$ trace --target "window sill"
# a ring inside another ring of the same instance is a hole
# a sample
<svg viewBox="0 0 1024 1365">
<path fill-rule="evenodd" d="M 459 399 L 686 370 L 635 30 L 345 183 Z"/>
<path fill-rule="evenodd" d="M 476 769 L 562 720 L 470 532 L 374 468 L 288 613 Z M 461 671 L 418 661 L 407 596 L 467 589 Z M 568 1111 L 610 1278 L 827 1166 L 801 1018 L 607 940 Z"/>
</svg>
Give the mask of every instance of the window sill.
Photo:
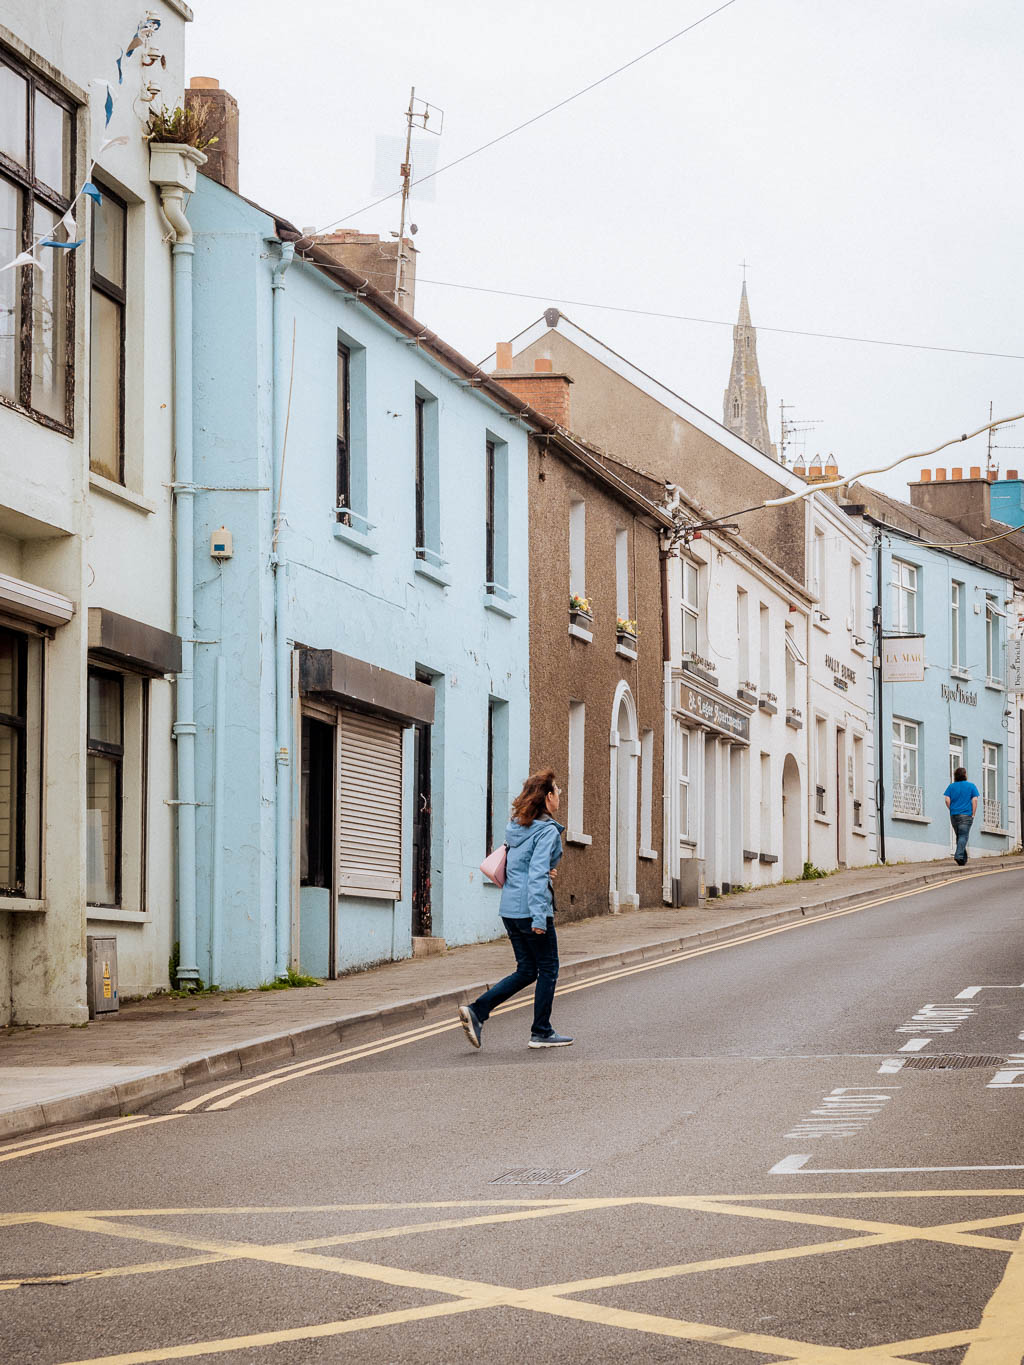
<svg viewBox="0 0 1024 1365">
<path fill-rule="evenodd" d="M 980 829 L 980 833 L 1004 837 L 1008 837 L 1010 833 L 1008 829 L 992 826 L 982 825 Z"/>
<path fill-rule="evenodd" d="M 576 831 L 568 830 L 566 834 L 566 843 L 582 846 L 590 846 L 592 843 L 592 835 Z"/>
<path fill-rule="evenodd" d="M 986 689 L 1001 693 L 1005 691 L 1004 683 L 996 679 L 986 678 L 985 683 Z"/>
<path fill-rule="evenodd" d="M 138 911 L 115 907 L 100 907 L 86 906 L 86 919 L 91 922 L 97 921 L 104 922 L 135 923 L 145 924 L 150 922 L 150 916 L 148 912 Z"/>
<path fill-rule="evenodd" d="M 591 643 L 594 639 L 592 633 L 577 625 L 569 622 L 568 629 L 568 634 L 587 643 Z"/>
<path fill-rule="evenodd" d="M 638 655 L 636 649 L 624 643 L 617 643 L 615 652 L 617 656 L 636 661 Z"/>
<path fill-rule="evenodd" d="M 970 671 L 967 669 L 952 667 L 950 669 L 950 676 L 959 680 L 966 681 L 970 681 Z"/>
<path fill-rule="evenodd" d="M 440 567 L 433 565 L 428 560 L 414 559 L 413 570 L 414 574 L 430 581 L 443 588 L 451 586 L 451 577 Z"/>
<path fill-rule="evenodd" d="M 38 913 L 45 912 L 47 908 L 47 901 L 39 899 L 12 897 L 0 897 L 0 912 L 25 913 Z"/>
<path fill-rule="evenodd" d="M 485 591 L 482 598 L 482 603 L 485 609 L 508 620 L 516 620 L 517 613 L 513 605 L 513 599 L 506 600 L 494 594 Z"/>
<path fill-rule="evenodd" d="M 89 478 L 89 485 L 91 489 L 104 494 L 131 507 L 135 510 L 148 515 L 156 514 L 157 505 L 150 500 L 120 484 L 90 471 Z"/>
<path fill-rule="evenodd" d="M 753 850 L 745 849 L 742 852 L 743 861 L 748 862 L 756 862 L 759 858 L 759 853 Z"/>
<path fill-rule="evenodd" d="M 851 829 L 853 834 L 859 837 L 866 838 L 868 837 L 868 830 L 862 826 L 855 826 Z"/>
<path fill-rule="evenodd" d="M 681 836 L 679 840 L 680 845 L 690 849 L 697 849 L 697 840 L 685 836 Z"/>
<path fill-rule="evenodd" d="M 833 822 L 831 817 L 815 813 L 814 818 L 816 823 L 824 825 L 831 826 Z"/>
<path fill-rule="evenodd" d="M 379 552 L 376 545 L 369 535 L 343 523 L 335 523 L 333 530 L 334 538 L 347 544 L 356 550 L 369 556 L 375 555 Z"/>
<path fill-rule="evenodd" d="M 774 715 L 778 714 L 778 705 L 761 698 L 758 703 L 759 710 L 763 713 L 769 715 Z"/>
<path fill-rule="evenodd" d="M 815 629 L 826 635 L 831 634 L 831 627 L 829 623 L 823 623 L 817 620 L 813 620 L 812 624 Z"/>
<path fill-rule="evenodd" d="M 772 865 L 778 863 L 779 859 L 778 855 L 763 852 L 758 855 L 758 862 L 763 865 Z"/>
<path fill-rule="evenodd" d="M 897 815 L 891 814 L 891 820 L 927 825 L 933 822 L 930 817 L 917 816 L 904 814 Z"/>
<path fill-rule="evenodd" d="M 641 848 L 638 851 L 638 857 L 643 860 L 652 861 L 657 859 L 659 857 L 657 850 Z"/>
</svg>

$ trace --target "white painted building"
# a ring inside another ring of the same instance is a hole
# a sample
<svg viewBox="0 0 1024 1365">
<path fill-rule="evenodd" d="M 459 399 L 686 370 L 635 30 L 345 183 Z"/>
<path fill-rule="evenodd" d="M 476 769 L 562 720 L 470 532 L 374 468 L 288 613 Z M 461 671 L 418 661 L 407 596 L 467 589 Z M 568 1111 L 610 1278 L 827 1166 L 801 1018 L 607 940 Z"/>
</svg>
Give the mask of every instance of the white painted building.
<svg viewBox="0 0 1024 1365">
<path fill-rule="evenodd" d="M 808 817 L 808 861 L 825 870 L 871 864 L 877 861 L 874 789 L 875 743 L 873 720 L 873 657 L 871 537 L 859 518 L 849 516 L 826 495 L 816 494 L 808 499 L 809 513 L 807 582 L 815 600 L 809 630 L 805 712 L 810 770 L 807 791 Z"/>
<path fill-rule="evenodd" d="M 671 659 L 666 662 L 665 865 L 665 900 L 690 900 L 701 869 L 709 896 L 801 875 L 807 842 L 807 739 L 804 721 L 810 600 L 805 589 L 738 536 L 706 531 L 679 549 L 668 565 Z M 706 518 L 677 501 L 676 517 L 695 525 Z"/>
<path fill-rule="evenodd" d="M 182 102 L 184 27 L 192 13 L 178 0 L 154 0 L 152 10 L 126 0 L 77 7 L 60 0 L 0 0 L 0 266 L 27 249 L 41 262 L 0 272 L 0 776 L 0 1023 L 74 1022 L 86 1018 L 86 935 L 116 936 L 121 995 L 164 987 L 174 935 L 172 677 L 181 663 L 172 596 L 172 409 L 171 258 L 141 122 L 150 108 Z M 51 233 L 56 241 L 83 240 L 76 249 L 40 245 Z"/>
</svg>

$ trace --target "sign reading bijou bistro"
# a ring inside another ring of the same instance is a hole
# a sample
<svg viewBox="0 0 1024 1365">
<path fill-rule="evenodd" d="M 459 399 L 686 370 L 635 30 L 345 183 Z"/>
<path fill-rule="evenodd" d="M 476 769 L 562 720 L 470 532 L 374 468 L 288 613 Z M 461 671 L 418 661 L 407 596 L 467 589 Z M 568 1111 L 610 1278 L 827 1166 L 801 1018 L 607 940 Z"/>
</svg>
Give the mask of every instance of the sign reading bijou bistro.
<svg viewBox="0 0 1024 1365">
<path fill-rule="evenodd" d="M 882 640 L 882 681 L 894 683 L 901 682 L 923 682 L 925 666 L 925 637 L 920 635 L 887 638 Z"/>
<path fill-rule="evenodd" d="M 703 724 L 749 742 L 749 716 L 727 704 L 719 698 L 707 695 L 683 681 L 679 685 L 679 710 L 696 718 Z"/>
</svg>

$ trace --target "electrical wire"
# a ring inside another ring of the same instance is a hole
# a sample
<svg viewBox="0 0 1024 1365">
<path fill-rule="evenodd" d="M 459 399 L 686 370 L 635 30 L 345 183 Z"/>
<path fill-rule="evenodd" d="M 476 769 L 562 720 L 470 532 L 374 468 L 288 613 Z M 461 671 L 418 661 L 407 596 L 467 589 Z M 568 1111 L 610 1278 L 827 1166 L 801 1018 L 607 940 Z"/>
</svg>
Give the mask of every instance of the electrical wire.
<svg viewBox="0 0 1024 1365">
<path fill-rule="evenodd" d="M 1018 527 L 1011 527 L 1006 531 L 993 536 L 946 544 L 938 543 L 920 543 L 919 548 L 956 549 L 991 543 L 1022 532 L 1024 528 Z"/>
<path fill-rule="evenodd" d="M 423 176 L 410 181 L 410 187 L 422 184 L 478 155 L 529 127 L 588 93 L 687 34 L 734 4 L 737 0 L 726 0 L 723 4 L 657 44 L 608 73 L 512 128 L 450 162 Z M 326 225 L 320 232 L 324 232 L 393 199 L 402 193 L 402 189 L 397 189 L 373 202 Z"/>
<path fill-rule="evenodd" d="M 571 299 L 562 299 L 549 295 L 484 287 L 419 277 L 416 283 L 510 297 L 539 300 L 571 307 L 582 307 L 631 315 L 733 328 L 735 322 Z M 757 331 L 855 343 L 985 357 L 1024 360 L 1024 354 L 995 352 L 857 336 L 759 325 Z"/>
</svg>

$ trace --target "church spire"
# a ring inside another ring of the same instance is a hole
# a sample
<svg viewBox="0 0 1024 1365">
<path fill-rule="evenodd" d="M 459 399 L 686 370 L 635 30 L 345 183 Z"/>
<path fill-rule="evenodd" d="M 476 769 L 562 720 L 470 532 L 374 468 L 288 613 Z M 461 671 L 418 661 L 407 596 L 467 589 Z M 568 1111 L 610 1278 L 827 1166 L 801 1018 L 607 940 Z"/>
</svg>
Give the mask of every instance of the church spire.
<svg viewBox="0 0 1024 1365">
<path fill-rule="evenodd" d="M 776 448 L 771 441 L 768 421 L 766 392 L 760 380 L 756 346 L 756 331 L 751 322 L 745 277 L 741 292 L 738 321 L 733 330 L 734 349 L 729 384 L 724 396 L 724 425 L 763 453 L 777 460 Z"/>
</svg>

